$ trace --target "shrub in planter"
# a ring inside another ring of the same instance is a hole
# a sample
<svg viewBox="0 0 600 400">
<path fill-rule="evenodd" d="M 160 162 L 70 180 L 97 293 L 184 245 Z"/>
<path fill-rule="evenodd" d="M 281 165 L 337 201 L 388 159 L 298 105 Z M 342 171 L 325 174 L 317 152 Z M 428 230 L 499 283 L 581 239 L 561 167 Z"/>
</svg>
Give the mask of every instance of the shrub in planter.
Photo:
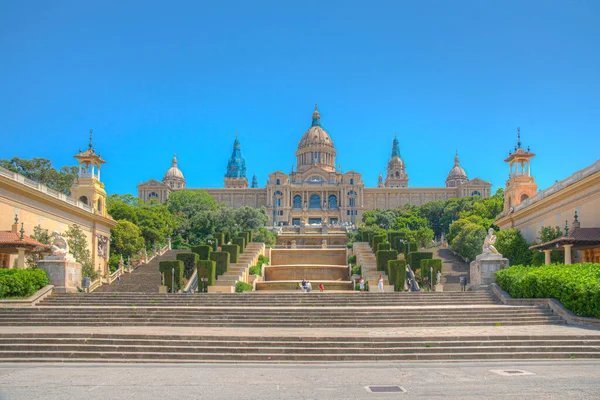
<svg viewBox="0 0 600 400">
<path fill-rule="evenodd" d="M 50 284 L 45 270 L 37 268 L 31 269 L 0 269 L 0 298 L 21 297 L 28 297 L 32 295 L 37 291 L 45 286 Z"/>
<path fill-rule="evenodd" d="M 182 287 L 184 276 L 184 265 L 182 261 L 178 260 L 165 260 L 159 262 L 159 271 L 164 274 L 164 284 L 169 288 L 169 292 L 175 292 L 181 289 Z M 173 291 L 172 282 L 172 273 L 174 269 L 174 282 L 175 286 Z"/>
<path fill-rule="evenodd" d="M 231 242 L 234 244 L 239 246 L 239 252 L 240 254 L 244 253 L 244 250 L 246 246 L 246 240 L 245 238 L 240 236 L 241 237 L 234 237 Z"/>
<path fill-rule="evenodd" d="M 226 242 L 225 241 L 225 234 L 220 232 L 213 234 L 213 238 L 217 241 L 217 246 L 223 246 L 221 245 L 228 243 Z"/>
<path fill-rule="evenodd" d="M 437 272 L 442 270 L 442 259 L 421 259 L 420 264 L 421 275 L 424 279 L 426 277 L 432 279 L 433 285 L 438 284 L 437 279 Z M 431 272 L 431 267 L 433 267 L 433 278 L 430 276 Z"/>
<path fill-rule="evenodd" d="M 353 242 L 348 242 L 346 246 L 348 249 L 352 249 L 353 247 Z"/>
<path fill-rule="evenodd" d="M 241 293 L 247 291 L 251 291 L 253 287 L 250 284 L 239 281 L 237 281 L 235 287 L 235 292 L 237 293 Z"/>
<path fill-rule="evenodd" d="M 269 258 L 263 255 L 259 255 L 257 265 L 258 266 L 260 267 L 261 266 L 264 264 L 268 264 L 269 262 Z"/>
<path fill-rule="evenodd" d="M 192 246 L 191 250 L 193 251 L 191 252 L 198 254 L 200 260 L 210 260 L 210 254 L 213 250 L 213 248 L 209 245 L 201 245 L 197 246 Z"/>
<path fill-rule="evenodd" d="M 208 282 L 205 282 L 205 285 L 210 286 L 214 285 L 216 280 L 216 262 L 211 260 L 199 260 L 197 266 L 198 276 L 198 280 L 200 283 L 200 278 L 208 278 Z M 201 285 L 199 282 L 199 288 Z"/>
<path fill-rule="evenodd" d="M 421 266 L 421 260 L 426 259 L 432 259 L 433 257 L 433 253 L 431 252 L 420 252 L 416 251 L 408 254 L 407 261 L 407 262 L 411 267 L 413 271 L 418 270 Z"/>
<path fill-rule="evenodd" d="M 196 269 L 199 259 L 199 255 L 195 253 L 191 252 L 192 253 L 179 253 L 176 255 L 176 259 L 182 261 L 184 265 L 184 275 L 188 280 Z"/>
<path fill-rule="evenodd" d="M 361 265 L 356 265 L 352 267 L 352 274 L 355 275 L 361 275 L 362 273 L 362 269 Z"/>
<path fill-rule="evenodd" d="M 384 236 L 386 235 L 376 235 L 375 237 L 374 235 L 371 241 L 371 247 L 374 252 L 378 251 L 378 245 L 381 243 L 385 242 L 386 237 Z"/>
<path fill-rule="evenodd" d="M 211 252 L 210 256 L 212 261 L 216 261 L 216 276 L 219 276 L 228 271 L 229 267 L 230 259 L 230 253 L 222 251 L 220 252 Z"/>
<path fill-rule="evenodd" d="M 348 258 L 348 263 L 351 264 L 356 264 L 356 255 L 349 255 Z"/>
<path fill-rule="evenodd" d="M 246 244 L 247 244 L 251 243 L 253 239 L 253 235 L 252 231 L 249 230 L 244 232 L 246 239 Z"/>
<path fill-rule="evenodd" d="M 388 278 L 390 282 L 394 287 L 394 291 L 402 291 L 404 288 L 404 284 L 406 277 L 406 262 L 403 260 L 388 260 Z"/>
<path fill-rule="evenodd" d="M 262 270 L 261 266 L 255 265 L 256 266 L 251 266 L 249 269 L 249 274 L 252 275 L 256 275 L 261 276 L 262 274 Z"/>
<path fill-rule="evenodd" d="M 398 255 L 397 251 L 393 250 L 380 250 L 376 252 L 376 256 L 377 270 L 380 271 L 387 272 L 388 261 L 397 259 Z"/>
<path fill-rule="evenodd" d="M 379 243 L 378 246 L 377 250 L 391 250 L 391 246 L 389 242 L 385 242 L 383 243 Z"/>
<path fill-rule="evenodd" d="M 229 245 L 222 245 L 220 249 L 224 252 L 228 252 L 230 255 L 230 263 L 237 263 L 239 258 L 240 248 L 237 244 L 233 244 Z"/>
</svg>

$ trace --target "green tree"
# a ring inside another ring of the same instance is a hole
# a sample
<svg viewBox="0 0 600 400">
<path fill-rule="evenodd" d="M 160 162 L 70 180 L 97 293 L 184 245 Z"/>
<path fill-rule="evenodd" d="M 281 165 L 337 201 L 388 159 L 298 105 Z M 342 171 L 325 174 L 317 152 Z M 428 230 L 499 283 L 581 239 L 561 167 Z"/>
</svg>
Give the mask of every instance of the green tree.
<svg viewBox="0 0 600 400">
<path fill-rule="evenodd" d="M 135 256 L 144 247 L 145 243 L 140 230 L 135 224 L 126 220 L 119 220 L 115 226 L 111 228 L 111 253 L 118 255 L 122 255 L 124 259 Z"/>
<path fill-rule="evenodd" d="M 268 230 L 268 229 L 264 227 L 260 227 L 255 231 L 254 236 L 254 241 L 257 242 L 263 242 L 268 246 L 272 246 L 276 243 L 277 237 L 277 235 Z"/>
<path fill-rule="evenodd" d="M 34 228 L 33 236 L 32 234 L 31 238 L 43 244 L 50 245 L 51 243 L 51 237 L 49 234 L 47 229 L 43 229 L 40 225 L 36 225 Z M 29 268 L 36 268 L 39 260 L 40 260 L 44 257 L 38 253 L 28 253 L 26 256 L 26 263 Z"/>
<path fill-rule="evenodd" d="M 540 243 L 545 243 L 553 240 L 564 235 L 560 227 L 543 226 L 538 233 L 538 239 Z M 551 250 L 551 264 L 564 262 L 564 255 L 563 251 L 555 250 Z M 537 265 L 541 265 L 545 263 L 545 256 L 544 252 L 534 251 L 532 258 L 532 264 Z"/>
<path fill-rule="evenodd" d="M 467 221 L 466 222 L 454 238 L 451 244 L 453 250 L 469 261 L 474 260 L 477 255 L 481 254 L 482 250 L 482 245 L 486 235 L 486 229 L 480 225 Z"/>
<path fill-rule="evenodd" d="M 40 158 L 33 158 L 30 160 L 14 157 L 10 160 L 4 159 L 0 159 L 0 166 L 9 170 L 20 174 L 30 179 L 45 185 L 52 189 L 70 196 L 70 188 L 77 176 L 78 171 L 78 167 L 72 166 L 64 166 L 58 171 L 52 167 L 50 159 Z"/>
<path fill-rule="evenodd" d="M 92 264 L 91 253 L 87 245 L 87 238 L 85 234 L 77 224 L 72 224 L 65 233 L 62 234 L 66 239 L 69 246 L 70 252 L 78 262 L 82 264 L 82 276 L 94 279 L 97 277 L 97 273 Z"/>
<path fill-rule="evenodd" d="M 495 246 L 498 251 L 506 258 L 509 260 L 510 265 L 529 265 L 531 262 L 533 253 L 529 248 L 528 244 L 519 230 L 512 228 L 510 228 L 497 232 L 497 240 Z"/>
</svg>

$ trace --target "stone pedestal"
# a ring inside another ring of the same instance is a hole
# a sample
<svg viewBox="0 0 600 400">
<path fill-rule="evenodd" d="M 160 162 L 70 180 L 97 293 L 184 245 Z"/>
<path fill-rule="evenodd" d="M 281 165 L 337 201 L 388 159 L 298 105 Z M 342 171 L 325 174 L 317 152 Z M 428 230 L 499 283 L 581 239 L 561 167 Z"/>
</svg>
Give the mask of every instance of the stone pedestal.
<svg viewBox="0 0 600 400">
<path fill-rule="evenodd" d="M 38 262 L 38 268 L 44 269 L 46 272 L 51 284 L 54 285 L 54 291 L 58 293 L 68 293 L 77 292 L 82 285 L 82 277 L 81 264 L 68 257 L 58 256 L 50 256 Z"/>
<path fill-rule="evenodd" d="M 509 267 L 509 260 L 498 254 L 482 254 L 476 257 L 476 260 L 470 263 L 470 290 L 478 290 L 487 288 L 491 283 L 495 282 L 495 272 Z"/>
<path fill-rule="evenodd" d="M 435 285 L 434 286 L 434 291 L 437 292 L 443 292 L 443 285 L 441 284 L 437 284 Z"/>
<path fill-rule="evenodd" d="M 168 287 L 163 285 L 159 285 L 158 290 L 159 288 L 159 294 L 167 294 L 168 292 Z"/>
</svg>

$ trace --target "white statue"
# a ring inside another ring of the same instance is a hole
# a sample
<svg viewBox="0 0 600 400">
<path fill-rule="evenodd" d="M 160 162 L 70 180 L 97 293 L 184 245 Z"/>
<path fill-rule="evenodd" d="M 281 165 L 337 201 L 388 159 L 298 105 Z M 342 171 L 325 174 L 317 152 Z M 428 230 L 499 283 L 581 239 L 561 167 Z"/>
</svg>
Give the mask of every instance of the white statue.
<svg viewBox="0 0 600 400">
<path fill-rule="evenodd" d="M 52 235 L 53 239 L 53 244 L 51 248 L 52 254 L 54 256 L 67 256 L 69 253 L 69 246 L 66 239 L 63 236 L 62 237 L 58 231 L 54 231 Z"/>
<path fill-rule="evenodd" d="M 441 271 L 438 270 L 436 276 L 436 285 L 441 285 Z"/>
<path fill-rule="evenodd" d="M 494 230 L 493 228 L 489 228 L 488 233 L 485 238 L 482 248 L 483 252 L 482 254 L 492 254 L 501 255 L 493 245 L 496 241 L 497 237 L 494 234 Z"/>
</svg>

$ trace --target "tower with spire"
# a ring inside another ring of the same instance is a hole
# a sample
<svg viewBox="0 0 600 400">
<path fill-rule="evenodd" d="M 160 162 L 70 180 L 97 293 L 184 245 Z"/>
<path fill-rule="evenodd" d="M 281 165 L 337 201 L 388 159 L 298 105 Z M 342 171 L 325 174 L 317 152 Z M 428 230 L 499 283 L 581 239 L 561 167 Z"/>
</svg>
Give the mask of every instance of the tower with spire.
<svg viewBox="0 0 600 400">
<path fill-rule="evenodd" d="M 408 176 L 405 169 L 405 165 L 400 154 L 399 142 L 395 133 L 394 135 L 391 157 L 388 162 L 386 178 L 384 185 L 387 188 L 404 188 L 408 186 Z"/>
<path fill-rule="evenodd" d="M 526 200 L 526 199 L 535 195 L 537 191 L 537 185 L 534 178 L 531 173 L 530 163 L 535 154 L 530 151 L 529 146 L 526 151 L 521 146 L 520 128 L 517 128 L 517 143 L 514 148 L 514 152 L 509 151 L 509 156 L 504 161 L 509 164 L 509 178 L 507 181 L 504 196 L 504 212 L 506 212 L 515 206 Z"/>
<path fill-rule="evenodd" d="M 246 164 L 241 152 L 241 145 L 237 133 L 234 141 L 232 153 L 228 161 L 224 182 L 226 188 L 248 188 L 248 182 L 246 176 Z"/>
<path fill-rule="evenodd" d="M 258 188 L 258 180 L 255 172 L 254 172 L 252 180 L 251 188 Z"/>
<path fill-rule="evenodd" d="M 163 178 L 162 182 L 167 185 L 168 185 L 171 190 L 178 190 L 185 189 L 186 183 L 184 176 L 180 169 L 178 168 L 178 164 L 175 152 L 172 159 L 172 165 L 166 172 Z"/>
<path fill-rule="evenodd" d="M 107 162 L 101 158 L 100 153 L 96 153 L 93 144 L 93 132 L 90 128 L 88 149 L 85 151 L 80 150 L 74 157 L 79 162 L 78 177 L 70 188 L 71 196 L 79 200 L 79 201 L 92 207 L 96 213 L 106 217 L 106 193 L 103 184 L 100 179 L 101 166 Z"/>
</svg>

